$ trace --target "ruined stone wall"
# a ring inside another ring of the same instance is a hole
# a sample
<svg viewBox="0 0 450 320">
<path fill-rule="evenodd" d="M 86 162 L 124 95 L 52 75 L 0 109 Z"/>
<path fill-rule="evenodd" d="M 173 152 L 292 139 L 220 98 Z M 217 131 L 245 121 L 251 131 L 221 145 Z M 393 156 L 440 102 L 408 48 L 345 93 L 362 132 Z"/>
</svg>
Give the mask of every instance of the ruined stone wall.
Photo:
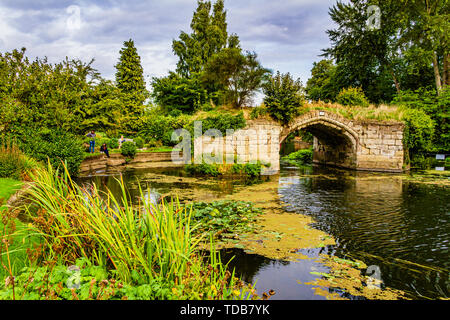
<svg viewBox="0 0 450 320">
<path fill-rule="evenodd" d="M 314 143 L 314 162 L 359 170 L 399 172 L 403 171 L 404 160 L 403 137 L 404 125 L 400 123 L 383 123 L 375 121 L 364 122 L 346 119 L 339 115 L 323 111 L 313 111 L 299 117 L 288 126 L 282 126 L 274 121 L 264 120 L 247 121 L 247 127 L 226 137 L 212 137 L 204 136 L 195 140 L 194 145 L 194 156 L 196 163 L 201 163 L 203 158 L 208 163 L 222 162 L 231 164 L 236 163 L 260 162 L 271 164 L 270 171 L 279 171 L 280 165 L 279 153 L 281 144 L 289 134 L 298 130 L 307 130 L 315 136 Z M 214 157 L 204 157 L 205 154 L 212 154 Z"/>
</svg>

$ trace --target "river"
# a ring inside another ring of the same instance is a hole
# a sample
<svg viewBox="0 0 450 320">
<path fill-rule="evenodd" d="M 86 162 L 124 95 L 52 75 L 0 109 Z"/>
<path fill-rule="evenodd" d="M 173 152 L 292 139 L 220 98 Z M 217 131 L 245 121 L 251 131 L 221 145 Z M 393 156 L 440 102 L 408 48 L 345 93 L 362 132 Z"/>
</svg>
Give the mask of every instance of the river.
<svg viewBox="0 0 450 320">
<path fill-rule="evenodd" d="M 450 207 L 450 194 L 448 185 L 418 183 L 399 175 L 375 173 L 362 173 L 314 166 L 301 168 L 284 165 L 279 175 L 265 178 L 279 183 L 278 196 L 286 211 L 311 216 L 315 222 L 312 226 L 331 235 L 337 244 L 317 249 L 306 249 L 301 252 L 310 257 L 326 254 L 347 259 L 357 259 L 378 269 L 384 286 L 404 291 L 410 299 L 433 299 L 450 296 L 450 263 L 449 259 Z M 241 249 L 229 249 L 222 252 L 223 261 L 227 261 L 234 256 L 230 264 L 245 281 L 255 283 L 259 293 L 275 290 L 276 294 L 272 299 L 325 299 L 324 295 L 319 295 L 310 285 L 304 284 L 317 279 L 317 273 L 326 272 L 329 268 L 313 260 L 281 261 L 247 253 Z M 181 169 L 143 170 L 125 171 L 123 178 L 132 197 L 138 196 L 137 181 L 149 187 L 148 197 L 154 202 L 162 195 L 177 195 L 184 200 L 209 200 L 220 199 L 245 187 L 245 182 L 219 179 L 201 179 L 187 178 Z M 95 183 L 103 189 L 108 188 L 118 194 L 117 174 L 100 173 L 92 177 L 80 178 L 83 183 Z M 353 299 L 364 299 L 341 291 L 332 290 L 343 297 Z"/>
</svg>

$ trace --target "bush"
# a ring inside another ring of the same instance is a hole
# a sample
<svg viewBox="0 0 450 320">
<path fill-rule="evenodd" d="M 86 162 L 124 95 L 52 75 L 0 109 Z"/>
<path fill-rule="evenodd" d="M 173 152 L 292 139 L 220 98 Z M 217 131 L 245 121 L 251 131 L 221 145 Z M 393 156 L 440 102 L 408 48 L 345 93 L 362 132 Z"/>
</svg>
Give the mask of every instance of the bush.
<svg viewBox="0 0 450 320">
<path fill-rule="evenodd" d="M 22 153 L 18 147 L 12 144 L 2 144 L 0 147 L 0 178 L 9 178 L 17 180 L 21 180 L 24 176 L 27 170 L 34 168 L 36 165 L 35 163 Z"/>
<path fill-rule="evenodd" d="M 301 106 L 303 105 L 305 99 L 304 94 L 304 90 L 300 80 L 294 80 L 289 73 L 281 75 L 279 71 L 275 76 L 271 77 L 268 83 L 264 86 L 263 90 L 265 95 L 264 103 L 267 107 L 269 113 L 273 118 L 286 124 L 299 115 Z"/>
<path fill-rule="evenodd" d="M 401 106 L 422 111 L 429 115 L 434 122 L 435 126 L 435 133 L 433 143 L 433 150 L 436 152 L 446 152 L 450 151 L 450 124 L 448 120 L 448 116 L 450 113 L 450 87 L 446 87 L 438 97 L 435 90 L 420 89 L 415 91 L 403 91 L 395 97 L 392 103 Z"/>
<path fill-rule="evenodd" d="M 185 169 L 189 174 L 194 175 L 203 175 L 216 177 L 220 175 L 219 166 L 215 164 L 209 164 L 204 163 L 200 164 L 190 164 L 185 166 Z"/>
<path fill-rule="evenodd" d="M 254 120 L 266 115 L 267 113 L 268 115 L 268 109 L 264 106 L 260 106 L 252 109 L 250 116 L 252 120 Z"/>
<path fill-rule="evenodd" d="M 336 99 L 339 104 L 346 106 L 356 106 L 366 107 L 370 106 L 368 100 L 363 91 L 362 88 L 355 88 L 349 87 L 351 88 L 343 89 L 341 90 Z"/>
<path fill-rule="evenodd" d="M 139 137 L 138 137 L 134 139 L 134 141 L 136 145 L 137 148 L 140 149 L 144 148 L 144 145 L 145 143 L 143 139 Z"/>
<path fill-rule="evenodd" d="M 18 146 L 25 154 L 41 163 L 45 163 L 49 160 L 51 164 L 54 168 L 62 168 L 65 161 L 70 175 L 77 176 L 81 163 L 84 159 L 84 151 L 81 140 L 79 140 L 76 136 L 61 129 L 49 130 L 51 129 L 44 129 L 40 131 L 25 130 L 16 135 L 15 138 Z"/>
<path fill-rule="evenodd" d="M 312 163 L 313 159 L 313 150 L 311 149 L 304 149 L 295 152 L 283 158 L 283 160 L 292 161 L 294 161 L 300 164 L 307 164 Z"/>
<path fill-rule="evenodd" d="M 137 148 L 134 142 L 127 141 L 122 144 L 121 153 L 124 156 L 128 158 L 134 158 L 137 152 Z"/>
<path fill-rule="evenodd" d="M 243 112 L 236 115 L 228 114 L 223 114 L 216 116 L 206 117 L 208 118 L 198 121 L 202 121 L 202 127 L 203 133 L 209 130 L 214 129 L 218 130 L 225 136 L 227 130 L 237 130 L 245 128 L 247 124 Z"/>
<path fill-rule="evenodd" d="M 119 149 L 119 143 L 118 139 L 117 139 L 111 138 L 113 139 L 109 139 L 107 143 L 108 148 L 112 150 L 113 149 Z"/>
<path fill-rule="evenodd" d="M 422 153 L 430 151 L 432 147 L 432 142 L 434 134 L 434 123 L 432 119 L 423 111 L 415 109 L 409 109 L 405 108 L 403 118 L 406 124 L 406 127 L 404 133 L 404 144 L 409 151 L 411 158 Z"/>
<path fill-rule="evenodd" d="M 164 145 L 171 146 L 175 145 L 171 140 L 173 131 L 178 129 L 187 128 L 190 123 L 190 118 L 184 115 L 177 117 L 155 115 L 151 115 L 147 115 L 143 120 L 143 125 L 139 133 L 139 136 L 144 138 L 144 140 L 149 141 L 162 141 Z"/>
<path fill-rule="evenodd" d="M 244 175 L 251 178 L 259 177 L 261 174 L 262 164 L 259 162 L 255 164 L 246 163 L 248 164 L 234 164 L 232 167 L 232 173 L 235 174 Z"/>
</svg>

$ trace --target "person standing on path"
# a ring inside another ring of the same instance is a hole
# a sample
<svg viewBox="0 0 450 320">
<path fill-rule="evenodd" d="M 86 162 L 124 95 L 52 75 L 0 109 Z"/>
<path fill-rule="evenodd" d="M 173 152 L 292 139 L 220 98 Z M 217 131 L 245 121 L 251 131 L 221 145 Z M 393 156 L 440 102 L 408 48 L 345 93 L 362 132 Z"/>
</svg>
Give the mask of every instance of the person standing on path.
<svg viewBox="0 0 450 320">
<path fill-rule="evenodd" d="M 94 153 L 95 151 L 95 143 L 96 135 L 94 130 L 92 130 L 91 133 L 87 134 L 87 137 L 91 138 L 90 139 L 90 146 L 89 151 L 90 153 Z"/>
</svg>

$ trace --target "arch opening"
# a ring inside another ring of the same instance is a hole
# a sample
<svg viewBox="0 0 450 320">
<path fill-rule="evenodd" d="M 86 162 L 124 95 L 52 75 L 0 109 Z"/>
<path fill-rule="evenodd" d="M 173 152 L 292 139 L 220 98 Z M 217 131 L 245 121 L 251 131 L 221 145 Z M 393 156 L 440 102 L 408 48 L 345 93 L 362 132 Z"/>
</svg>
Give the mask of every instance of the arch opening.
<svg viewBox="0 0 450 320">
<path fill-rule="evenodd" d="M 357 158 L 358 140 L 357 135 L 338 123 L 324 121 L 323 119 L 306 122 L 308 123 L 300 123 L 295 126 L 290 128 L 281 139 L 282 144 L 288 136 L 295 132 L 301 131 L 309 133 L 313 136 L 312 147 L 313 145 L 313 162 L 318 164 L 353 169 L 357 169 Z"/>
</svg>

